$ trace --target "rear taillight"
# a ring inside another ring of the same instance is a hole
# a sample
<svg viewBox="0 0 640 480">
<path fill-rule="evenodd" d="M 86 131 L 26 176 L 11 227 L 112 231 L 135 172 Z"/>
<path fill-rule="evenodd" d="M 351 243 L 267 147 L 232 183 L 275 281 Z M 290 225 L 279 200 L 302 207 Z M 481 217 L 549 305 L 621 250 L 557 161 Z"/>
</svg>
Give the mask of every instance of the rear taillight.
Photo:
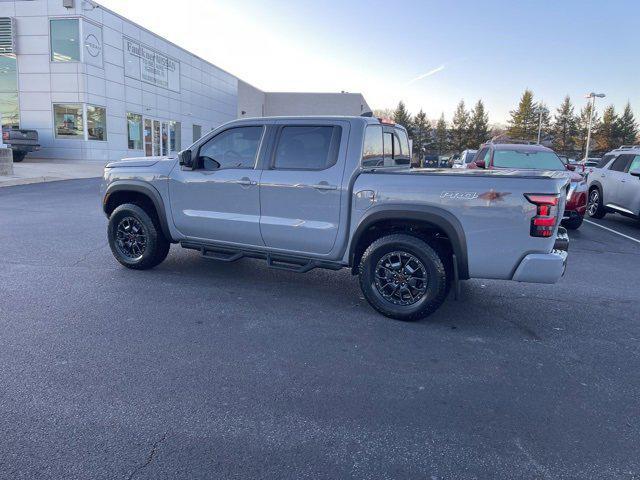
<svg viewBox="0 0 640 480">
<path fill-rule="evenodd" d="M 557 195 L 543 194 L 524 194 L 529 202 L 535 205 L 537 209 L 536 214 L 531 220 L 530 235 L 536 237 L 551 237 L 556 223 L 559 198 Z"/>
<path fill-rule="evenodd" d="M 7 131 L 3 131 L 2 133 L 2 137 L 3 141 L 5 140 L 9 140 L 9 132 Z"/>
</svg>

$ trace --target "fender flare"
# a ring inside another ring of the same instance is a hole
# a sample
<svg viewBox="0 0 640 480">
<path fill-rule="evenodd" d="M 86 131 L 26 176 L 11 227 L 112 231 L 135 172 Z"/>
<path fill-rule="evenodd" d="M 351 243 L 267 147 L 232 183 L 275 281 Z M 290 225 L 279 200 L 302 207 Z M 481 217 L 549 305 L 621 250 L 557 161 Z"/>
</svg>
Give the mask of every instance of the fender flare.
<svg viewBox="0 0 640 480">
<path fill-rule="evenodd" d="M 591 182 L 588 187 L 588 191 L 592 189 L 591 188 L 595 186 L 595 187 L 599 188 L 600 192 L 603 193 L 603 188 L 601 184 L 598 180 L 595 180 Z"/>
<path fill-rule="evenodd" d="M 349 263 L 353 266 L 355 259 L 355 251 L 360 239 L 366 230 L 374 224 L 381 221 L 396 220 L 409 221 L 413 220 L 432 224 L 442 230 L 450 240 L 457 263 L 459 279 L 469 279 L 467 244 L 465 233 L 460 222 L 452 213 L 439 207 L 426 205 L 422 206 L 400 205 L 383 205 L 369 209 L 360 220 L 351 240 L 349 255 Z"/>
<path fill-rule="evenodd" d="M 103 211 L 107 215 L 107 207 L 110 196 L 114 193 L 124 191 L 140 193 L 148 197 L 152 202 L 156 210 L 162 232 L 169 241 L 173 242 L 167 220 L 166 211 L 162 197 L 156 188 L 142 181 L 134 180 L 128 180 L 124 181 L 116 181 L 112 183 L 107 187 L 103 200 Z"/>
</svg>

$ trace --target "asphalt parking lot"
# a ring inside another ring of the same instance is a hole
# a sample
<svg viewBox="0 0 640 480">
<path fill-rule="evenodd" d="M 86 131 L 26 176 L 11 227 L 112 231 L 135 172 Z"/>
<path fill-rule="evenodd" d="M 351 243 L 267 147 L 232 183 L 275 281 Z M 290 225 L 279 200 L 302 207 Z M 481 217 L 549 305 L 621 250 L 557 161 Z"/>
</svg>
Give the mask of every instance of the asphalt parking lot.
<svg viewBox="0 0 640 480">
<path fill-rule="evenodd" d="M 476 280 L 463 283 L 461 301 L 450 299 L 435 315 L 420 323 L 403 323 L 382 318 L 367 305 L 349 272 L 313 271 L 305 275 L 272 270 L 256 259 L 223 265 L 200 258 L 196 252 L 173 248 L 166 262 L 150 272 L 124 270 L 112 257 L 105 238 L 106 220 L 100 211 L 97 179 L 0 188 L 0 479 L 371 478 L 640 479 L 640 304 L 640 244 L 590 223 L 571 235 L 570 261 L 567 274 L 557 286 Z M 640 240 L 640 223 L 613 215 L 596 223 Z"/>
</svg>

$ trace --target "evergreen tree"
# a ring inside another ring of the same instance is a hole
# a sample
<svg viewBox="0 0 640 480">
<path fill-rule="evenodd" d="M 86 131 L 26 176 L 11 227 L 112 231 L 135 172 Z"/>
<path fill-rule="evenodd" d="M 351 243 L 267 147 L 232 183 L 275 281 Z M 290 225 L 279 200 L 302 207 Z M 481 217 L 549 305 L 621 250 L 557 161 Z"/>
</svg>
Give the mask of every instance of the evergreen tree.
<svg viewBox="0 0 640 480">
<path fill-rule="evenodd" d="M 536 129 L 536 141 L 538 137 L 538 132 L 540 132 L 540 142 L 545 144 L 545 140 L 552 134 L 551 117 L 550 110 L 544 103 L 540 102 L 536 104 L 536 116 L 537 120 Z"/>
<path fill-rule="evenodd" d="M 589 119 L 591 115 L 591 103 L 589 103 L 581 109 L 577 122 L 577 129 L 578 133 L 576 139 L 576 147 L 580 149 L 582 156 L 584 156 L 588 132 Z M 593 150 L 595 144 L 594 139 L 595 133 L 600 129 L 600 119 L 598 113 L 594 111 L 591 123 L 592 139 L 590 147 L 590 150 Z"/>
<path fill-rule="evenodd" d="M 610 105 L 604 110 L 601 123 L 595 135 L 597 149 L 604 151 L 608 151 L 618 147 L 620 144 L 620 125 L 618 116 L 613 105 Z"/>
<path fill-rule="evenodd" d="M 571 102 L 569 95 L 567 95 L 560 106 L 556 111 L 553 124 L 554 148 L 563 154 L 567 154 L 575 148 L 578 131 L 577 119 L 574 113 L 574 108 Z"/>
<path fill-rule="evenodd" d="M 465 149 L 469 141 L 469 122 L 470 118 L 469 114 L 466 110 L 464 100 L 461 100 L 457 106 L 452 119 L 452 123 L 450 133 L 450 143 L 451 149 L 455 152 L 460 152 Z"/>
<path fill-rule="evenodd" d="M 410 138 L 414 137 L 413 136 L 412 125 L 411 117 L 405 106 L 404 102 L 400 101 L 393 115 L 393 119 L 395 123 L 403 126 L 406 128 Z"/>
<path fill-rule="evenodd" d="M 437 152 L 439 156 L 449 148 L 449 142 L 447 124 L 444 117 L 444 112 L 439 119 L 436 124 L 435 131 L 435 147 Z"/>
<path fill-rule="evenodd" d="M 482 100 L 479 100 L 471 112 L 468 140 L 466 144 L 466 148 L 478 149 L 480 145 L 489 139 L 489 124 L 488 115 L 485 110 Z"/>
<path fill-rule="evenodd" d="M 538 119 L 538 112 L 535 104 L 533 100 L 533 92 L 527 89 L 524 92 L 521 98 L 517 109 L 510 112 L 511 117 L 508 123 L 508 135 L 515 139 L 534 141 L 537 139 Z"/>
<path fill-rule="evenodd" d="M 413 124 L 413 150 L 414 154 L 418 159 L 422 159 L 430 143 L 431 129 L 425 113 L 421 109 L 418 114 L 414 117 Z"/>
<path fill-rule="evenodd" d="M 619 120 L 618 132 L 620 137 L 619 141 L 623 145 L 630 145 L 635 144 L 638 133 L 638 126 L 629 102 L 627 102 L 622 115 Z"/>
</svg>

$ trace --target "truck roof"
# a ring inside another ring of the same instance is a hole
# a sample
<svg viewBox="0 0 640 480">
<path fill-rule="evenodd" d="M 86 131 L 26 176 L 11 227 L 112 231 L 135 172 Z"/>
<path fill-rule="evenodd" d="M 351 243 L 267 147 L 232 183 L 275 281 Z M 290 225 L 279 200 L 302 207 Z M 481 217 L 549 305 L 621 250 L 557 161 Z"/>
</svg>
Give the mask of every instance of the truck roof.
<svg viewBox="0 0 640 480">
<path fill-rule="evenodd" d="M 313 116 L 275 116 L 253 117 L 249 117 L 233 120 L 227 123 L 260 122 L 271 123 L 284 120 L 286 121 L 307 120 L 328 120 L 341 121 L 358 122 L 366 124 L 376 124 L 374 125 L 384 124 L 386 123 L 375 117 L 353 116 L 348 116 L 328 115 L 324 116 L 320 115 L 315 115 Z M 401 124 L 393 124 L 393 126 L 407 130 Z"/>
</svg>

